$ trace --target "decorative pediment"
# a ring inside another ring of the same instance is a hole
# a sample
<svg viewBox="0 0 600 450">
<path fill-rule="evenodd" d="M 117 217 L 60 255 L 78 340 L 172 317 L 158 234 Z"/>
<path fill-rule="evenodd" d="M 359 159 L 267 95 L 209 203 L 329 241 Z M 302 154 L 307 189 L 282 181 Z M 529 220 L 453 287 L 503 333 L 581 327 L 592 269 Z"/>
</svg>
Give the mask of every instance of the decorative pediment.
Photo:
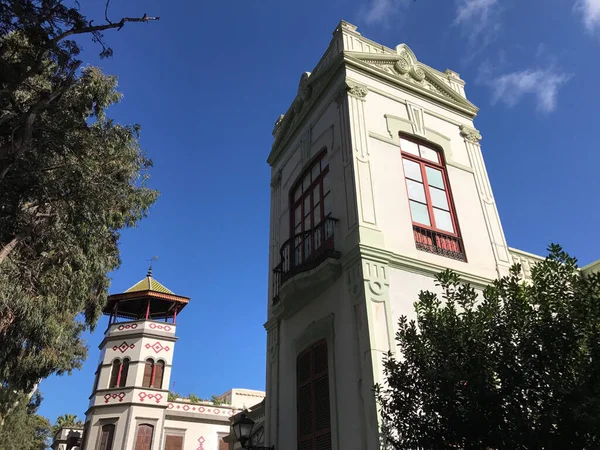
<svg viewBox="0 0 600 450">
<path fill-rule="evenodd" d="M 396 49 L 396 54 L 380 54 L 357 52 L 345 52 L 346 59 L 357 61 L 370 68 L 379 70 L 417 91 L 430 97 L 442 99 L 474 114 L 478 108 L 457 92 L 438 75 L 435 70 L 419 62 L 410 48 L 405 44 L 400 44 Z"/>
</svg>

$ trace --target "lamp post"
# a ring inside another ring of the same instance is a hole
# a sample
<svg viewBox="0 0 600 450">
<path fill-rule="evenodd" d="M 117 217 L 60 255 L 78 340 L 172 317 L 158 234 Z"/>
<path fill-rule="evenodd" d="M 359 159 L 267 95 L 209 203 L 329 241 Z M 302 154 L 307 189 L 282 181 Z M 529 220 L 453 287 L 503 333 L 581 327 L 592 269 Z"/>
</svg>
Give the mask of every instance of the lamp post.
<svg viewBox="0 0 600 450">
<path fill-rule="evenodd" d="M 242 412 L 239 417 L 232 425 L 233 430 L 237 441 L 240 442 L 241 446 L 245 449 L 250 450 L 274 450 L 274 446 L 269 447 L 257 446 L 251 445 L 250 440 L 255 422 L 251 418 L 247 416 L 245 412 Z"/>
</svg>

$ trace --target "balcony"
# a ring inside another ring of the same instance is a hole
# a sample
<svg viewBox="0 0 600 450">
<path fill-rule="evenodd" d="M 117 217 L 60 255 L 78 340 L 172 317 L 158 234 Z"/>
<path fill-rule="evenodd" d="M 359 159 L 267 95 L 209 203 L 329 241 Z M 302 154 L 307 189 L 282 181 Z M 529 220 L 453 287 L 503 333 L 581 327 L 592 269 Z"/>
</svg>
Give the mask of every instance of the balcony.
<svg viewBox="0 0 600 450">
<path fill-rule="evenodd" d="M 337 259 L 341 256 L 339 252 L 335 250 L 334 241 L 334 235 L 335 225 L 339 219 L 328 217 L 313 228 L 297 234 L 289 239 L 281 246 L 280 253 L 280 262 L 273 270 L 273 304 L 277 304 L 280 300 L 280 288 L 287 281 L 298 274 L 310 271 L 316 268 L 329 258 Z"/>
<path fill-rule="evenodd" d="M 462 241 L 459 237 L 454 236 L 442 233 L 425 228 L 413 225 L 413 230 L 416 247 L 419 250 L 443 256 L 462 261 L 466 261 L 466 258 Z"/>
</svg>

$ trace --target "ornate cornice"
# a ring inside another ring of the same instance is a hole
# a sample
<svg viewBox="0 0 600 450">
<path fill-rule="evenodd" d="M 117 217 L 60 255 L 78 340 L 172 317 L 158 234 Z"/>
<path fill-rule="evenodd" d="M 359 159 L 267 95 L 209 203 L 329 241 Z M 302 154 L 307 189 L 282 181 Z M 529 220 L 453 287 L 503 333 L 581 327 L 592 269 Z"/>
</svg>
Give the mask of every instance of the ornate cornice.
<svg viewBox="0 0 600 450">
<path fill-rule="evenodd" d="M 463 136 L 466 141 L 476 144 L 482 139 L 482 137 L 480 133 L 477 129 L 464 125 L 460 125 L 460 132 L 461 136 Z"/>
</svg>

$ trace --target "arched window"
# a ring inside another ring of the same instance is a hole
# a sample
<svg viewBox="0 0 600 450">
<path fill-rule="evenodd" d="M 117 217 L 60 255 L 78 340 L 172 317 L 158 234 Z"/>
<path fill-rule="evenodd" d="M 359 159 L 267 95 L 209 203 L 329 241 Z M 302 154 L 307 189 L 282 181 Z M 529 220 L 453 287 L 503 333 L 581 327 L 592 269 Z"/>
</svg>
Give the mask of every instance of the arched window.
<svg viewBox="0 0 600 450">
<path fill-rule="evenodd" d="M 134 450 L 151 450 L 152 444 L 154 427 L 149 424 L 140 424 L 137 429 L 135 446 Z"/>
<path fill-rule="evenodd" d="M 114 360 L 112 364 L 110 381 L 109 384 L 109 388 L 122 387 L 126 386 L 126 381 L 128 372 L 129 362 L 129 358 L 124 358 L 124 360 L 122 361 L 118 359 Z"/>
<path fill-rule="evenodd" d="M 113 424 L 106 424 L 102 426 L 96 450 L 112 450 L 114 437 L 115 425 Z"/>
<path fill-rule="evenodd" d="M 302 263 L 324 247 L 333 235 L 333 228 L 324 220 L 331 214 L 332 202 L 332 196 L 330 190 L 329 168 L 326 149 L 320 153 L 304 171 L 290 192 L 290 211 L 291 235 L 294 239 L 294 266 Z"/>
<path fill-rule="evenodd" d="M 154 365 L 154 361 L 152 358 L 148 358 L 145 363 L 144 373 L 142 386 L 145 387 L 152 387 L 152 382 L 154 371 L 155 363 Z"/>
<path fill-rule="evenodd" d="M 110 381 L 109 384 L 109 388 L 113 388 L 117 387 L 119 374 L 121 370 L 121 362 L 119 359 L 115 359 L 112 364 Z"/>
<path fill-rule="evenodd" d="M 118 386 L 121 387 L 125 387 L 127 379 L 129 364 L 130 361 L 129 358 L 124 358 L 124 359 L 121 366 L 121 371 L 119 377 Z"/>
<path fill-rule="evenodd" d="M 314 450 L 331 450 L 332 446 L 331 439 L 331 431 L 328 362 L 328 352 L 327 343 L 323 340 L 312 345 L 298 356 L 296 370 L 297 396 L 297 440 L 299 449 Z"/>
<path fill-rule="evenodd" d="M 441 152 L 434 146 L 425 143 L 419 140 L 414 140 L 400 135 L 400 145 L 410 209 L 412 219 L 415 242 L 418 249 L 461 260 L 466 260 L 455 212 L 446 169 Z"/>
<path fill-rule="evenodd" d="M 161 360 L 159 360 L 156 364 L 154 368 L 154 373 L 152 387 L 159 389 L 161 389 L 164 375 L 165 362 Z"/>
</svg>

